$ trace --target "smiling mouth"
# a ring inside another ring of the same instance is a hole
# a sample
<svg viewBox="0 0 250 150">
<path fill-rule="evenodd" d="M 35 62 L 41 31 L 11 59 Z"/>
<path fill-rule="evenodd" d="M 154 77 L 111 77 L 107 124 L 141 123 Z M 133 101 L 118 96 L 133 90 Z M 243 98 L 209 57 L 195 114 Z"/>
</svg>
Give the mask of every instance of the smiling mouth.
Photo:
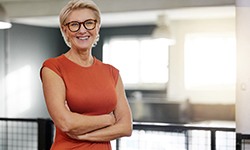
<svg viewBox="0 0 250 150">
<path fill-rule="evenodd" d="M 85 40 L 89 39 L 89 36 L 85 36 L 87 37 L 76 37 L 81 40 Z"/>
</svg>

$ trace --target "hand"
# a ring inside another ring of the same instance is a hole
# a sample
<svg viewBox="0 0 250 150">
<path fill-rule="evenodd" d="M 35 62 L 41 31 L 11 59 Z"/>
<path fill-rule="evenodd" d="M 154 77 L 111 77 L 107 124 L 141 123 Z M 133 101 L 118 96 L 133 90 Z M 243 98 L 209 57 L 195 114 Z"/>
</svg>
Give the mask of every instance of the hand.
<svg viewBox="0 0 250 150">
<path fill-rule="evenodd" d="M 89 136 L 90 133 L 100 130 L 104 128 L 110 127 L 111 126 L 115 124 L 116 122 L 116 118 L 113 112 L 112 112 L 108 114 L 104 114 L 100 116 L 102 116 L 102 118 L 103 116 L 106 122 L 106 126 L 104 126 L 98 129 L 96 129 L 87 133 L 84 133 L 80 134 L 68 132 L 66 133 L 69 137 L 73 139 L 80 140 L 84 141 L 89 140 L 90 137 Z M 65 107 L 70 111 L 68 106 L 66 102 L 65 103 Z"/>
<path fill-rule="evenodd" d="M 87 141 L 88 139 L 88 133 L 79 135 L 77 135 L 70 133 L 66 133 L 70 138 L 83 141 Z M 105 115 L 109 118 L 106 120 L 110 122 L 107 124 L 110 124 L 105 127 L 108 127 L 114 125 L 116 123 L 116 119 L 114 113 L 112 112 L 110 113 Z M 89 132 L 89 133 L 99 130 L 98 128 L 97 130 L 96 130 Z M 66 107 L 68 106 L 66 105 L 65 105 Z M 104 128 L 99 128 L 102 129 Z"/>
<path fill-rule="evenodd" d="M 65 106 L 67 110 L 71 111 L 67 103 L 67 101 L 65 101 Z"/>
<path fill-rule="evenodd" d="M 116 120 L 115 116 L 113 112 L 112 112 L 109 114 L 110 116 L 111 125 L 115 124 Z"/>
<path fill-rule="evenodd" d="M 88 135 L 87 137 L 88 134 L 79 135 L 75 135 L 69 134 L 67 133 L 68 136 L 73 139 L 78 140 L 84 141 L 88 141 Z"/>
</svg>

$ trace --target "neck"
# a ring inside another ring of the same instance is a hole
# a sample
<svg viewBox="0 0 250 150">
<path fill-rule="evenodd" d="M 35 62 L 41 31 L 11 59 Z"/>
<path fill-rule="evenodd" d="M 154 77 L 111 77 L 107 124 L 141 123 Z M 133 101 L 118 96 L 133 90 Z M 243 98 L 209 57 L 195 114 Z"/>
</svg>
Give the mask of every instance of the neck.
<svg viewBox="0 0 250 150">
<path fill-rule="evenodd" d="M 70 50 L 65 54 L 66 56 L 67 57 L 72 61 L 80 65 L 80 66 L 87 67 L 92 65 L 94 60 L 94 59 L 90 52 L 88 51 L 75 51 L 71 49 L 72 50 Z"/>
</svg>

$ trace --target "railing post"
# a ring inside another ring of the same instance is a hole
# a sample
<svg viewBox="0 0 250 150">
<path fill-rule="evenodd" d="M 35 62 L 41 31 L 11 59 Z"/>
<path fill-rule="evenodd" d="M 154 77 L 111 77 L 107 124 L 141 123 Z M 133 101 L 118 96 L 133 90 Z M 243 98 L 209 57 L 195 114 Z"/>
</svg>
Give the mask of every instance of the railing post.
<svg viewBox="0 0 250 150">
<path fill-rule="evenodd" d="M 211 130 L 211 150 L 216 150 L 216 131 L 215 130 Z"/>
<path fill-rule="evenodd" d="M 184 132 L 185 138 L 185 146 L 186 150 L 189 150 L 189 140 L 190 142 L 189 135 L 189 130 L 185 130 Z"/>
<path fill-rule="evenodd" d="M 49 119 L 38 119 L 38 150 L 49 150 L 52 144 L 53 140 L 53 124 L 51 120 Z"/>
<path fill-rule="evenodd" d="M 120 148 L 120 139 L 116 139 L 116 150 L 119 150 Z"/>
<path fill-rule="evenodd" d="M 236 133 L 236 150 L 241 150 L 242 148 L 241 149 L 242 142 L 242 138 L 240 133 Z"/>
</svg>

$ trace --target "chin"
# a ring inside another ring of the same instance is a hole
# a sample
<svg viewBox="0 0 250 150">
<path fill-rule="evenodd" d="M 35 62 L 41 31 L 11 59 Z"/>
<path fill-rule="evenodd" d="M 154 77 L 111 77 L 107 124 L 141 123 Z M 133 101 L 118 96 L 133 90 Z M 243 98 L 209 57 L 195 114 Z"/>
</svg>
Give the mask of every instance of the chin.
<svg viewBox="0 0 250 150">
<path fill-rule="evenodd" d="M 86 51 L 92 48 L 92 46 L 79 46 L 78 49 Z"/>
</svg>

